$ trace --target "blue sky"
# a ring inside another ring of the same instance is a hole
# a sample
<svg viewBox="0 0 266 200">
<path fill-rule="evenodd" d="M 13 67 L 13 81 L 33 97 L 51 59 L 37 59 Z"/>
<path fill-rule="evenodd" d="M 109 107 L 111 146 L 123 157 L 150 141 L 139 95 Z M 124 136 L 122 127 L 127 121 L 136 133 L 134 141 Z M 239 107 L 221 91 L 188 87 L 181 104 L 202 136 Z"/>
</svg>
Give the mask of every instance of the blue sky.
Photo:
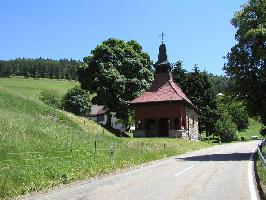
<svg viewBox="0 0 266 200">
<path fill-rule="evenodd" d="M 119 38 L 127 41 L 133 39 L 138 41 L 142 45 L 144 50 L 149 53 L 153 61 L 157 60 L 158 48 L 161 42 L 159 35 L 162 31 L 166 34 L 165 41 L 167 47 L 168 59 L 171 62 L 182 60 L 186 69 L 191 70 L 195 64 L 198 64 L 199 68 L 218 75 L 223 74 L 222 68 L 225 61 L 222 57 L 226 54 L 235 43 L 234 36 L 235 30 L 230 21 L 234 14 L 240 7 L 246 1 L 242 0 L 171 0 L 137 0 L 131 1 L 117 0 L 24 0 L 0 0 L 0 5 L 1 9 L 0 16 L 0 59 L 13 59 L 18 57 L 35 58 L 40 57 L 56 59 L 65 58 L 81 59 L 90 54 L 91 50 L 103 41 L 109 38 Z"/>
</svg>

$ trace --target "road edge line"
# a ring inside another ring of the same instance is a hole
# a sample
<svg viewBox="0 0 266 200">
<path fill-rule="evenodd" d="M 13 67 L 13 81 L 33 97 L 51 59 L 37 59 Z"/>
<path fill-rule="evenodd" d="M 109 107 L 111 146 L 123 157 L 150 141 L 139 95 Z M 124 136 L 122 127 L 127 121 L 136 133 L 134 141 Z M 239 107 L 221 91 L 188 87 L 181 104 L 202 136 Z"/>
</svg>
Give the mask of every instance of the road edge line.
<svg viewBox="0 0 266 200">
<path fill-rule="evenodd" d="M 181 171 L 174 175 L 176 177 L 186 172 L 196 166 L 192 165 L 191 166 Z"/>
<path fill-rule="evenodd" d="M 257 149 L 257 147 L 253 149 L 250 156 L 248 164 L 248 176 L 249 184 L 250 194 L 251 200 L 258 200 L 257 194 L 255 186 L 254 177 L 254 170 L 253 172 L 254 166 L 253 167 L 254 163 L 254 154 Z"/>
</svg>

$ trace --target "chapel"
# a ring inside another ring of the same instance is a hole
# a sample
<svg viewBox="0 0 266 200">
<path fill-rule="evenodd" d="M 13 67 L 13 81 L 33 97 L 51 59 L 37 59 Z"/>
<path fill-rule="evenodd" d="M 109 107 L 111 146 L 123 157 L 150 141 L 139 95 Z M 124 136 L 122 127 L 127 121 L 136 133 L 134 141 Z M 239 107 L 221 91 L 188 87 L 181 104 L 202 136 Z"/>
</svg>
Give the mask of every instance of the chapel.
<svg viewBox="0 0 266 200">
<path fill-rule="evenodd" d="M 198 110 L 181 89 L 173 80 L 171 73 L 171 65 L 167 59 L 166 46 L 163 41 L 159 48 L 158 61 L 154 64 L 155 72 L 154 80 L 150 88 L 141 95 L 132 101 L 130 103 L 134 111 L 135 127 L 134 137 L 175 137 L 192 139 L 197 140 L 199 139 L 198 126 Z"/>
</svg>

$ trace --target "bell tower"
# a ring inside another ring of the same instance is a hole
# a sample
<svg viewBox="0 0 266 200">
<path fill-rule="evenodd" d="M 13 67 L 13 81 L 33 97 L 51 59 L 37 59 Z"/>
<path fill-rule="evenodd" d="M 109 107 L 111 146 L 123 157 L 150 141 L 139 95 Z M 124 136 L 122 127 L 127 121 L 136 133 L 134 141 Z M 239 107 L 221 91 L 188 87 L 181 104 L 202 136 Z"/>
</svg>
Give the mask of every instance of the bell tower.
<svg viewBox="0 0 266 200">
<path fill-rule="evenodd" d="M 171 68 L 169 61 L 167 59 L 166 46 L 163 42 L 163 37 L 165 34 L 163 33 L 159 36 L 162 36 L 162 43 L 159 48 L 158 60 L 154 65 L 155 71 L 156 69 L 156 74 L 163 73 L 165 73 L 170 72 Z"/>
</svg>

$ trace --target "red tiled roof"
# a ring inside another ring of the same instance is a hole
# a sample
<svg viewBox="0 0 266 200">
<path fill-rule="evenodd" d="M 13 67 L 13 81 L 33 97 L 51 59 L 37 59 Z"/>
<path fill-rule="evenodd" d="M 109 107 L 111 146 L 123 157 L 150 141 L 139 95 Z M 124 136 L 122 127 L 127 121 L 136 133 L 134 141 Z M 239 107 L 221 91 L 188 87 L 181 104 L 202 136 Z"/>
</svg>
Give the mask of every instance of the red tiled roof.
<svg viewBox="0 0 266 200">
<path fill-rule="evenodd" d="M 130 102 L 130 104 L 147 103 L 157 102 L 168 101 L 184 101 L 190 104 L 194 107 L 192 103 L 183 92 L 179 86 L 175 83 L 173 82 L 172 78 L 171 73 L 167 72 L 168 73 L 158 73 L 155 78 L 153 82 L 151 87 L 145 92 L 142 95 Z"/>
</svg>

